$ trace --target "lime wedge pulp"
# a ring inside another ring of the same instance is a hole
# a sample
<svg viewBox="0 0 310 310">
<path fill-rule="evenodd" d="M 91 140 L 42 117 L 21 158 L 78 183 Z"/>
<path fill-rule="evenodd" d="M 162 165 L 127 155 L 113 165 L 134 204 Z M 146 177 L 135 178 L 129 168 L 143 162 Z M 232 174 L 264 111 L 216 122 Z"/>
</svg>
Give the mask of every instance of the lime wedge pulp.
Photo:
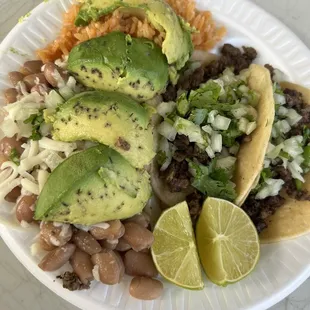
<svg viewBox="0 0 310 310">
<path fill-rule="evenodd" d="M 183 202 L 163 212 L 163 213 L 156 224 L 154 231 L 155 242 L 152 247 L 152 256 L 159 273 L 167 280 L 183 288 L 195 290 L 201 290 L 204 286 L 201 272 L 201 268 L 197 251 L 193 229 L 188 207 L 186 202 Z"/>
<path fill-rule="evenodd" d="M 240 208 L 229 202 L 221 199 L 212 198 L 208 198 L 205 202 L 199 219 L 196 228 L 196 237 L 199 255 L 205 272 L 209 279 L 214 283 L 222 286 L 239 281 L 250 273 L 255 267 L 258 261 L 260 252 L 259 238 L 255 227 L 248 215 Z"/>
</svg>

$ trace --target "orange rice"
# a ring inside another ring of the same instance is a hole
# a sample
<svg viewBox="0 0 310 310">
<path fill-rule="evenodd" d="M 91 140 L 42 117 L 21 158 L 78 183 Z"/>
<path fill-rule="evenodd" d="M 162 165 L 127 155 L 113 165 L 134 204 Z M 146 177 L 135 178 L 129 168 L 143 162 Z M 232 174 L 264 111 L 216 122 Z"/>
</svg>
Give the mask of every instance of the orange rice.
<svg viewBox="0 0 310 310">
<path fill-rule="evenodd" d="M 127 14 L 117 10 L 110 14 L 101 18 L 97 21 L 92 21 L 88 26 L 82 27 L 77 27 L 73 24 L 79 11 L 80 5 L 73 5 L 64 16 L 63 25 L 59 35 L 54 41 L 44 48 L 37 51 L 37 55 L 43 62 L 54 61 L 64 55 L 68 55 L 72 48 L 76 45 L 84 41 L 97 37 L 102 36 L 110 32 L 118 30 L 136 37 L 144 37 L 152 40 L 160 46 L 165 38 L 165 33 L 158 32 L 148 21 L 145 17 L 143 19 L 133 16 Z M 195 0 L 166 0 L 178 15 L 182 16 L 191 26 L 196 28 L 199 32 L 192 34 L 192 39 L 196 49 L 205 50 L 210 50 L 221 40 L 226 33 L 226 29 L 223 27 L 217 28 L 213 19 L 210 11 L 197 11 L 195 7 Z"/>
</svg>

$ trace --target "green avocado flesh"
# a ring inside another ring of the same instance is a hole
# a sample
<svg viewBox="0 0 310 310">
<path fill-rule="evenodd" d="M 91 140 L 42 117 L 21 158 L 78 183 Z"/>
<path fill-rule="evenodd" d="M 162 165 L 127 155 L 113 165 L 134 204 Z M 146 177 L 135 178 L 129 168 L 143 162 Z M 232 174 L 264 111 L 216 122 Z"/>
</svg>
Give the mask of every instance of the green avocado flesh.
<svg viewBox="0 0 310 310">
<path fill-rule="evenodd" d="M 36 206 L 35 215 L 36 220 L 63 222 L 75 224 L 90 225 L 111 220 L 127 218 L 141 212 L 145 205 L 151 194 L 151 190 L 148 173 L 134 168 L 119 154 L 107 146 L 100 145 L 71 156 L 56 168 L 49 177 L 40 195 Z"/>
<path fill-rule="evenodd" d="M 150 123 L 151 119 L 149 112 L 128 96 L 116 92 L 94 91 L 92 92 L 85 92 L 77 95 L 59 107 L 55 114 L 46 116 L 46 121 L 53 124 L 53 139 L 67 142 L 71 142 L 79 140 L 86 140 L 95 141 L 109 146 L 121 154 L 129 161 L 131 165 L 137 168 L 142 168 L 150 163 L 155 155 L 154 148 L 154 140 L 152 131 L 152 127 Z"/>
<path fill-rule="evenodd" d="M 113 32 L 105 36 L 97 38 L 84 42 L 73 48 L 69 55 L 68 64 L 68 68 L 83 85 L 97 89 L 103 90 L 118 91 L 129 95 L 139 101 L 146 101 L 161 93 L 165 90 L 169 77 L 169 70 L 167 60 L 165 56 L 157 45 L 151 41 L 143 38 L 133 38 L 120 32 Z"/>
<path fill-rule="evenodd" d="M 129 7 L 131 8 L 133 14 L 138 13 L 138 15 L 144 14 L 157 31 L 165 32 L 165 39 L 162 46 L 163 53 L 166 55 L 169 64 L 175 66 L 177 70 L 182 68 L 190 57 L 193 51 L 193 44 L 191 38 L 191 29 L 189 25 L 184 22 L 181 18 L 177 16 L 171 7 L 163 0 L 87 0 L 81 8 L 75 22 L 76 26 L 84 26 L 93 20 L 98 20 L 100 17 L 110 13 L 119 8 L 125 8 L 127 13 Z"/>
</svg>

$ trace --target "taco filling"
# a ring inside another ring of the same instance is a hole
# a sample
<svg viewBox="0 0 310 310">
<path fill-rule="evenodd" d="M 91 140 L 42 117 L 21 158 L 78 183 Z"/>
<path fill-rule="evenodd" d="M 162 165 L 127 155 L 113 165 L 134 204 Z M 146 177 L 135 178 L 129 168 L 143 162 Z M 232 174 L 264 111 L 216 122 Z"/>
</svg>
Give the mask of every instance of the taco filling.
<svg viewBox="0 0 310 310">
<path fill-rule="evenodd" d="M 220 198 L 233 202 L 237 201 L 240 191 L 235 177 L 239 150 L 241 145 L 251 143 L 256 131 L 266 126 L 266 118 L 262 122 L 262 118 L 258 119 L 258 105 L 261 105 L 261 93 L 251 88 L 249 84 L 249 76 L 266 69 L 252 64 L 249 70 L 244 70 L 239 74 L 235 74 L 232 68 L 227 68 L 215 79 L 209 79 L 198 88 L 187 91 L 179 90 L 177 100 L 161 103 L 158 107 L 158 112 L 163 118 L 157 129 L 160 136 L 157 160 L 160 170 L 158 177 L 173 197 L 183 192 L 188 202 L 194 224 L 200 212 L 201 201 L 208 196 Z M 157 192 L 158 196 L 169 205 L 169 197 Z M 271 86 L 271 82 L 267 72 L 266 84 Z M 259 142 L 263 149 L 268 143 L 268 137 L 266 143 Z M 263 163 L 263 152 L 256 152 L 262 154 L 261 159 Z M 260 141 L 263 135 L 259 135 Z"/>
<path fill-rule="evenodd" d="M 242 207 L 248 214 L 256 226 L 259 233 L 265 230 L 269 224 L 273 226 L 273 221 L 270 220 L 270 216 L 274 214 L 278 209 L 282 207 L 290 201 L 294 201 L 292 206 L 296 205 L 296 201 L 310 201 L 310 194 L 305 188 L 305 176 L 310 170 L 310 131 L 309 125 L 310 113 L 310 107 L 306 101 L 302 93 L 294 89 L 296 85 L 285 83 L 281 84 L 275 83 L 274 86 L 275 110 L 275 119 L 273 125 L 271 137 L 258 183 L 253 189 Z"/>
</svg>

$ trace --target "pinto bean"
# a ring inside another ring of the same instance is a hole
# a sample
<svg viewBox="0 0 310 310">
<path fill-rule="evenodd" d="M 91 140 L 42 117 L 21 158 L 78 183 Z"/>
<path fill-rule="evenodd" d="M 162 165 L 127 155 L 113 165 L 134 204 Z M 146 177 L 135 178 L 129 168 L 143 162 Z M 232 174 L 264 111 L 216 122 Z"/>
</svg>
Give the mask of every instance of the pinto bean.
<svg viewBox="0 0 310 310">
<path fill-rule="evenodd" d="M 136 223 L 130 222 L 124 224 L 125 228 L 125 233 L 123 237 L 125 241 L 129 243 L 133 250 L 137 251 L 138 252 L 144 249 L 150 248 L 154 241 L 154 237 L 152 233 L 152 232 L 138 224 Z"/>
<path fill-rule="evenodd" d="M 16 217 L 19 222 L 24 221 L 28 223 L 29 223 L 33 222 L 34 210 L 34 205 L 37 199 L 37 196 L 35 195 L 32 195 L 28 196 L 24 196 L 19 199 L 17 204 L 16 211 Z"/>
<path fill-rule="evenodd" d="M 123 262 L 120 256 L 117 252 L 111 251 L 103 251 L 100 253 L 94 254 L 91 259 L 93 264 L 99 266 L 99 277 L 101 282 L 105 284 L 112 285 L 119 283 L 122 279 L 124 275 L 124 270 L 125 270 Z"/>
<path fill-rule="evenodd" d="M 43 84 L 47 86 L 48 86 L 48 83 L 43 73 L 39 73 L 35 74 L 32 74 L 25 77 L 23 81 L 24 81 L 29 90 L 30 89 L 32 88 L 38 84 Z"/>
<path fill-rule="evenodd" d="M 118 239 L 114 239 L 116 240 L 99 240 L 100 245 L 105 249 L 109 250 L 113 250 L 116 249 L 116 248 L 118 244 Z"/>
<path fill-rule="evenodd" d="M 50 272 L 58 270 L 60 268 L 68 262 L 70 258 L 73 254 L 76 248 L 75 244 L 68 243 L 67 244 L 61 247 L 55 249 L 47 254 L 41 261 L 38 266 L 44 271 L 48 271 Z"/>
<path fill-rule="evenodd" d="M 10 193 L 6 195 L 5 199 L 7 202 L 16 203 L 17 199 L 20 197 L 21 193 L 21 188 L 19 187 L 15 187 Z"/>
<path fill-rule="evenodd" d="M 136 223 L 146 228 L 149 226 L 150 222 L 150 217 L 145 213 L 140 213 L 142 214 L 137 214 L 130 218 L 124 221 L 125 223 L 132 222 Z"/>
<path fill-rule="evenodd" d="M 96 239 L 90 234 L 87 232 L 80 230 L 79 230 L 74 234 L 73 239 L 73 241 L 79 249 L 91 255 L 98 253 L 102 251 L 102 249 L 100 245 Z"/>
<path fill-rule="evenodd" d="M 19 153 L 17 154 L 22 154 L 23 150 L 24 150 L 21 145 L 24 143 L 20 140 L 16 140 L 16 137 L 15 137 L 10 138 L 6 137 L 1 140 L 0 141 L 0 153 L 4 154 L 5 156 L 10 157 L 11 153 L 11 152 L 14 148 Z"/>
<path fill-rule="evenodd" d="M 161 296 L 161 295 L 163 291 L 163 284 L 159 281 L 155 279 L 143 277 L 137 277 L 133 278 L 130 284 L 129 291 L 131 296 L 138 299 L 145 300 L 152 300 L 156 299 Z"/>
<path fill-rule="evenodd" d="M 14 88 L 9 88 L 4 91 L 4 95 L 6 100 L 6 104 L 10 104 L 15 102 L 17 101 L 18 91 Z"/>
<path fill-rule="evenodd" d="M 76 249 L 74 253 L 70 259 L 70 263 L 74 271 L 78 276 L 83 284 L 87 285 L 94 279 L 92 271 L 93 270 L 93 266 L 90 255 L 84 252 L 79 249 Z"/>
<path fill-rule="evenodd" d="M 42 237 L 41 235 L 40 238 L 39 243 L 41 248 L 46 251 L 51 251 L 55 249 L 57 247 L 53 245 L 46 242 Z"/>
<path fill-rule="evenodd" d="M 118 243 L 115 249 L 120 252 L 125 252 L 131 249 L 131 247 L 129 243 L 124 240 L 124 238 L 120 238 L 118 241 Z"/>
<path fill-rule="evenodd" d="M 47 244 L 59 247 L 64 245 L 71 240 L 73 232 L 71 226 L 68 224 L 58 224 L 50 222 L 45 222 L 41 224 L 40 238 L 41 237 Z"/>
<path fill-rule="evenodd" d="M 158 273 L 153 261 L 151 255 L 144 253 L 140 252 L 136 252 L 132 250 L 130 250 L 125 254 L 124 261 L 125 269 L 125 273 L 131 276 L 136 276 L 155 277 L 159 274 Z"/>
<path fill-rule="evenodd" d="M 60 84 L 65 83 L 67 82 L 69 77 L 68 74 L 64 70 L 53 63 L 52 64 L 51 62 L 44 65 L 44 74 L 47 81 L 54 87 L 59 87 Z"/>
<path fill-rule="evenodd" d="M 43 67 L 43 62 L 40 60 L 33 60 L 29 61 L 26 61 L 23 66 L 22 66 L 20 71 L 25 75 L 32 75 L 30 74 L 40 73 L 41 71 L 42 65 Z"/>
<path fill-rule="evenodd" d="M 123 225 L 120 220 L 113 220 L 115 221 L 110 221 L 106 223 L 107 225 L 108 223 L 109 227 L 105 229 L 100 227 L 93 227 L 90 229 L 90 233 L 92 234 L 95 239 L 100 240 L 106 239 L 113 240 L 121 238 L 124 234 L 125 233 L 125 229 Z"/>
<path fill-rule="evenodd" d="M 35 85 L 35 86 L 31 88 L 31 92 L 37 92 L 41 95 L 49 94 L 48 93 L 52 90 L 44 84 L 39 84 Z"/>
<path fill-rule="evenodd" d="M 17 71 L 13 71 L 8 74 L 8 76 L 13 86 L 17 86 L 18 82 L 24 81 L 22 80 L 25 78 L 24 74 L 21 74 L 23 73 Z"/>
</svg>

